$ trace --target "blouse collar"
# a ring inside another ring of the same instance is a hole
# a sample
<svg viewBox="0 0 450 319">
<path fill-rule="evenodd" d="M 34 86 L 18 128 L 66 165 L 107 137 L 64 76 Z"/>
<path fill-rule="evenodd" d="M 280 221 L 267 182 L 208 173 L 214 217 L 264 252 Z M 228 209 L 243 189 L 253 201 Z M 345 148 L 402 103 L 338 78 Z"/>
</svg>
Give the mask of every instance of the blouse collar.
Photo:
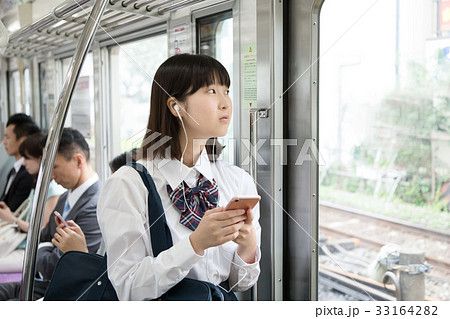
<svg viewBox="0 0 450 319">
<path fill-rule="evenodd" d="M 166 158 L 162 159 L 154 160 L 155 164 L 172 189 L 175 189 L 181 182 L 187 178 L 190 173 L 194 170 L 206 177 L 209 181 L 213 182 L 213 177 L 211 163 L 208 158 L 206 148 L 204 148 L 200 156 L 194 166 L 190 168 L 183 164 L 178 160 L 167 160 Z"/>
</svg>

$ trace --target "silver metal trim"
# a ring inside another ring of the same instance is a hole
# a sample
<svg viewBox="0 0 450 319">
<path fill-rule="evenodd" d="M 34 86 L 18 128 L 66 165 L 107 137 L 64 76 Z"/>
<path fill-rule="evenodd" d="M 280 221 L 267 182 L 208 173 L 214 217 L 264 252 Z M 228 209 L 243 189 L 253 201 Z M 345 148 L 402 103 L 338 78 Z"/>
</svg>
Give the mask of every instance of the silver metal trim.
<svg viewBox="0 0 450 319">
<path fill-rule="evenodd" d="M 311 138 L 316 144 L 318 150 L 319 142 L 318 138 L 319 132 L 319 64 L 320 60 L 318 59 L 320 54 L 319 47 L 320 10 L 325 0 L 315 0 L 313 4 L 310 23 L 311 25 L 311 63 L 313 63 L 310 73 L 311 75 L 310 81 L 311 99 L 310 103 L 311 115 Z M 318 256 L 319 224 L 319 169 L 318 160 L 311 167 L 311 232 L 311 236 L 316 240 L 311 242 L 310 248 L 312 256 L 311 260 L 310 285 L 310 301 L 318 301 L 318 278 L 319 274 L 318 269 L 319 265 Z"/>
<path fill-rule="evenodd" d="M 259 116 L 259 112 L 257 108 L 249 110 L 250 115 L 249 119 L 250 123 L 249 122 L 250 132 L 250 140 L 251 146 L 249 151 L 250 161 L 250 166 L 249 168 L 251 177 L 257 182 L 257 163 L 256 159 L 258 150 L 257 149 L 257 144 L 258 128 L 257 121 Z M 255 283 L 251 290 L 251 301 L 258 301 L 258 283 Z"/>
<path fill-rule="evenodd" d="M 90 14 L 90 18 L 87 22 L 82 34 L 67 74 L 58 102 L 55 114 L 52 121 L 43 155 L 43 158 L 40 166 L 32 208 L 30 227 L 28 233 L 21 286 L 20 299 L 28 301 L 33 300 L 33 294 L 35 267 L 38 246 L 43 214 L 54 161 L 72 96 L 72 94 L 87 53 L 92 42 L 103 13 L 107 6 L 108 0 L 97 0 Z"/>
<path fill-rule="evenodd" d="M 272 277 L 273 293 L 272 300 L 279 301 L 283 300 L 283 287 L 284 283 L 283 276 L 283 218 L 284 214 L 283 207 L 283 165 L 286 154 L 284 154 L 284 147 L 271 147 L 271 152 L 272 156 L 271 160 L 272 166 L 271 170 L 272 192 L 273 201 L 272 206 L 273 215 L 272 216 Z M 271 82 L 272 95 L 271 100 L 273 104 L 270 111 L 272 130 L 272 138 L 276 140 L 283 140 L 284 134 L 283 129 L 284 125 L 283 120 L 283 97 L 282 99 L 283 87 L 284 46 L 283 39 L 283 1 L 274 1 L 272 4 L 272 19 L 273 31 L 271 42 L 273 43 L 272 48 L 272 72 L 273 76 Z"/>
</svg>

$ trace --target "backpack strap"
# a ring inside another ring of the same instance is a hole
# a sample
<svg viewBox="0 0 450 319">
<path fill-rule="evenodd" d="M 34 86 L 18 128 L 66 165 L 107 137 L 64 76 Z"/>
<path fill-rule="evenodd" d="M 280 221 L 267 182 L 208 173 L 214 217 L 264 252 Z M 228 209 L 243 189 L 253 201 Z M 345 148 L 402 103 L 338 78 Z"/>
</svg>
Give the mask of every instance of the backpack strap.
<svg viewBox="0 0 450 319">
<path fill-rule="evenodd" d="M 158 256 L 160 252 L 168 249 L 173 246 L 171 234 L 165 216 L 164 211 L 160 197 L 153 180 L 146 168 L 142 164 L 134 162 L 126 164 L 135 169 L 139 174 L 148 191 L 148 209 L 151 243 L 154 257 Z"/>
</svg>

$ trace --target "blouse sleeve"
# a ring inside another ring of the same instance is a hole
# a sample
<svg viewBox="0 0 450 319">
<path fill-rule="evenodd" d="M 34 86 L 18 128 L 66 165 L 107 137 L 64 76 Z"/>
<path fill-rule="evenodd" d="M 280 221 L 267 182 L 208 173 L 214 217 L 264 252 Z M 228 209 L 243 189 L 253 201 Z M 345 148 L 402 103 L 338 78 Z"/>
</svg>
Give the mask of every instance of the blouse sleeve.
<svg viewBox="0 0 450 319">
<path fill-rule="evenodd" d="M 230 271 L 229 282 L 230 287 L 234 287 L 233 291 L 244 291 L 252 287 L 257 282 L 260 272 L 260 268 L 259 264 L 261 257 L 260 245 L 261 239 L 261 228 L 259 222 L 260 212 L 258 203 L 253 209 L 254 216 L 253 225 L 254 226 L 257 239 L 257 247 L 256 251 L 255 262 L 251 264 L 248 264 L 242 260 L 238 254 L 236 249 L 234 253 L 233 260 Z M 246 195 L 258 195 L 255 184 L 251 176 L 241 169 L 242 170 L 241 187 L 239 194 Z"/>
<path fill-rule="evenodd" d="M 147 203 L 148 193 L 138 173 L 128 167 L 123 167 L 107 180 L 99 198 L 97 215 L 104 240 L 108 257 L 108 275 L 117 293 L 120 300 L 134 300 L 155 299 L 159 297 L 184 278 L 195 263 L 203 258 L 195 254 L 188 237 L 177 243 L 169 249 L 160 253 L 157 257 L 153 257 L 148 229 L 147 213 Z"/>
</svg>

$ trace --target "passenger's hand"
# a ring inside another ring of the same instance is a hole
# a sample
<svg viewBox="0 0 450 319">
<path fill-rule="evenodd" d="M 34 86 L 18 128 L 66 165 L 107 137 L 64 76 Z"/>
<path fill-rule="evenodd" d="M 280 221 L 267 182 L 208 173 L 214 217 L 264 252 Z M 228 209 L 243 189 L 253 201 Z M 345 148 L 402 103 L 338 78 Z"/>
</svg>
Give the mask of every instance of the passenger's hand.
<svg viewBox="0 0 450 319">
<path fill-rule="evenodd" d="M 9 207 L 7 206 L 5 202 L 1 201 L 3 202 L 0 202 L 0 220 L 3 220 L 9 223 L 13 223 L 15 219 L 15 218 Z"/>
<path fill-rule="evenodd" d="M 52 243 L 62 251 L 64 252 L 73 251 L 77 251 L 88 252 L 88 251 L 84 234 L 80 227 L 74 222 L 70 220 L 71 221 L 67 221 L 69 227 L 65 227 L 63 223 L 59 224 L 55 231 L 57 231 L 52 239 Z"/>
<path fill-rule="evenodd" d="M 256 233 L 253 224 L 254 215 L 252 210 L 248 209 L 246 213 L 247 217 L 244 223 L 240 229 L 239 228 L 239 233 L 237 237 L 233 240 L 238 246 L 237 251 L 242 260 L 249 264 L 254 262 L 255 260 L 257 245 Z"/>
<path fill-rule="evenodd" d="M 244 210 L 233 210 L 225 211 L 225 207 L 219 207 L 206 211 L 195 231 L 190 236 L 191 244 L 195 252 L 199 255 L 203 255 L 205 249 L 221 245 L 238 237 L 239 231 L 247 217 Z"/>
</svg>

